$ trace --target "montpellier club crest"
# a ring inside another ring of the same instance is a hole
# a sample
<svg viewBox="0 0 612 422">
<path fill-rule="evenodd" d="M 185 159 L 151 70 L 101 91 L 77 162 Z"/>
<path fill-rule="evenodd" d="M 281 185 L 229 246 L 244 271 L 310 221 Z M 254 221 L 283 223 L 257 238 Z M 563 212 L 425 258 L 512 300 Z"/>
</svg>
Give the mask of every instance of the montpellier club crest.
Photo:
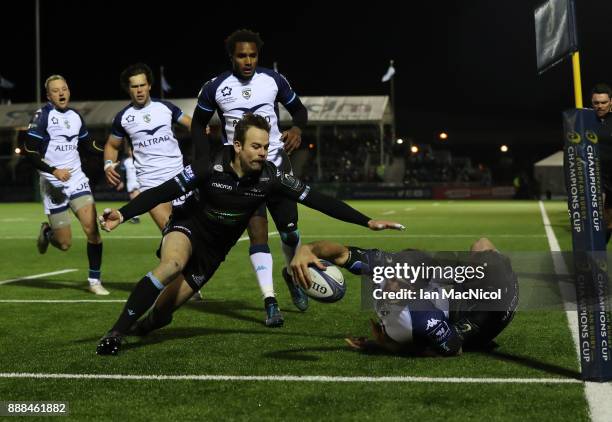
<svg viewBox="0 0 612 422">
<path fill-rule="evenodd" d="M 243 98 L 248 99 L 246 100 L 250 99 L 251 95 L 251 88 L 246 88 L 242 90 L 242 94 Z"/>
</svg>

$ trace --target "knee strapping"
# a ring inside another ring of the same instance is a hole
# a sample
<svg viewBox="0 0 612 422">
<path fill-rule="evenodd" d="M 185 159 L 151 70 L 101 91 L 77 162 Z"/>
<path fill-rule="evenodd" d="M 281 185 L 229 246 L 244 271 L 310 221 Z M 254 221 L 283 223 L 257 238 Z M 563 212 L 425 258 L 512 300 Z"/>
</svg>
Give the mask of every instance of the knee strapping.
<svg viewBox="0 0 612 422">
<path fill-rule="evenodd" d="M 296 247 L 298 244 L 300 240 L 300 234 L 299 230 L 295 230 L 291 232 L 279 232 L 280 236 L 282 242 L 288 246 L 292 247 Z"/>
</svg>

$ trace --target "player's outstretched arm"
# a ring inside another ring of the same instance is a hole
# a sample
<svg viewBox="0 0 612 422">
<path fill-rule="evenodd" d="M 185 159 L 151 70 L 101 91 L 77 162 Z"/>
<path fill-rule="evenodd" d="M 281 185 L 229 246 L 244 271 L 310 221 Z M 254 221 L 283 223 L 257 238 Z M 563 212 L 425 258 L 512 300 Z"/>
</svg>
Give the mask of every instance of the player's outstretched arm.
<svg viewBox="0 0 612 422">
<path fill-rule="evenodd" d="M 305 205 L 324 213 L 334 218 L 347 222 L 364 226 L 376 231 L 386 229 L 403 230 L 404 226 L 397 222 L 384 220 L 374 220 L 366 216 L 354 208 L 342 201 L 315 191 L 311 191 L 302 202 Z"/>
<path fill-rule="evenodd" d="M 405 226 L 397 222 L 384 220 L 370 220 L 368 223 L 368 227 L 372 230 L 377 231 L 386 229 L 399 230 L 405 230 Z"/>
<path fill-rule="evenodd" d="M 183 178 L 182 182 L 177 181 L 181 178 L 183 173 L 180 174 L 156 187 L 141 193 L 120 209 L 118 211 L 125 221 L 129 220 L 134 217 L 145 213 L 162 203 L 168 202 L 179 197 L 192 189 L 184 186 L 189 185 Z"/>
<path fill-rule="evenodd" d="M 333 197 L 321 193 L 313 190 L 291 174 L 284 173 L 278 176 L 274 193 L 282 195 L 296 201 L 336 219 L 370 228 L 372 230 L 381 230 L 388 229 L 403 230 L 404 226 L 396 222 L 384 220 L 374 220 L 363 214 L 346 203 Z M 271 206 L 270 211 L 273 217 L 279 210 Z"/>
<path fill-rule="evenodd" d="M 115 229 L 118 225 L 122 223 L 124 219 L 122 215 L 118 210 L 114 209 L 107 208 L 103 210 L 103 214 L 98 217 L 100 226 L 102 230 L 109 232 Z"/>
</svg>

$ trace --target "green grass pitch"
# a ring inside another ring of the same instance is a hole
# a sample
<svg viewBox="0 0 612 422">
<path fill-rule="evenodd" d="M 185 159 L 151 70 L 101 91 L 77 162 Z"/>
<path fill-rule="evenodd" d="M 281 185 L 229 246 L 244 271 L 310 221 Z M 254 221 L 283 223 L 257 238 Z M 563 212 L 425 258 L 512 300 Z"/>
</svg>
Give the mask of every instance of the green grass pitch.
<svg viewBox="0 0 612 422">
<path fill-rule="evenodd" d="M 248 256 L 248 241 L 240 241 L 203 291 L 205 301 L 189 303 L 175 315 L 173 324 L 143 339 L 133 337 L 118 358 L 95 356 L 96 341 L 112 325 L 124 304 L 105 300 L 125 300 L 136 281 L 156 265 L 155 251 L 159 242 L 158 232 L 147 215 L 139 225 L 125 224 L 111 234 L 104 233 L 103 280 L 112 295 L 98 298 L 86 291 L 87 266 L 84 236 L 73 217 L 73 248 L 65 254 L 51 247 L 45 255 L 38 255 L 35 244 L 40 222 L 44 220 L 41 204 L 1 204 L 0 215 L 0 373 L 75 374 L 285 376 L 375 377 L 396 376 L 471 378 L 548 378 L 571 380 L 579 376 L 578 362 L 564 311 L 522 311 L 496 341 L 501 346 L 492 353 L 466 353 L 456 358 L 415 358 L 386 355 L 367 356 L 350 350 L 342 340 L 347 335 L 369 335 L 368 319 L 374 314 L 360 309 L 359 279 L 345 272 L 348 283 L 347 296 L 337 304 L 312 303 L 307 313 L 295 310 L 280 274 L 283 264 L 278 236 L 271 237 L 270 244 L 275 260 L 275 287 L 286 325 L 280 329 L 266 329 L 262 302 Z M 0 378 L 0 401 L 68 401 L 71 417 L 80 420 L 148 420 L 189 419 L 212 420 L 518 420 L 588 420 L 588 409 L 582 383 L 560 383 L 338 382 L 295 382 L 272 379 L 264 381 L 13 378 Z M 502 251 L 545 252 L 549 250 L 538 203 L 514 201 L 355 201 L 350 204 L 374 218 L 395 219 L 407 227 L 406 232 L 374 232 L 334 220 L 300 206 L 300 228 L 304 242 L 325 238 L 357 246 L 395 250 L 408 247 L 430 250 L 465 250 L 480 236 L 488 236 Z M 546 208 L 562 248 L 569 251 L 571 239 L 564 202 L 546 202 Z M 2 283 L 7 280 L 68 269 L 78 270 L 41 278 Z M 95 300 L 100 302 L 34 303 L 15 300 Z M 521 294 L 532 288 L 521 280 Z M 98 210 L 111 204 L 98 203 Z"/>
</svg>

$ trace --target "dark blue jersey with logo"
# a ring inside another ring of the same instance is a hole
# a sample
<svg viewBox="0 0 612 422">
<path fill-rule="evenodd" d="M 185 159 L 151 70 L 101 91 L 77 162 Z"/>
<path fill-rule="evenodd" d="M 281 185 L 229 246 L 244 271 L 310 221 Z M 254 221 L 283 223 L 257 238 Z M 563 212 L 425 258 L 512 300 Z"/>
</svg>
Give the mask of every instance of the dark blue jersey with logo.
<svg viewBox="0 0 612 422">
<path fill-rule="evenodd" d="M 204 244 L 211 246 L 215 252 L 224 256 L 236 242 L 247 227 L 249 219 L 260 206 L 268 201 L 270 212 L 275 215 L 274 200 L 280 197 L 288 198 L 320 211 L 332 217 L 351 223 L 367 226 L 369 218 L 341 201 L 314 191 L 311 187 L 292 175 L 280 171 L 272 162 L 264 161 L 262 170 L 239 177 L 230 164 L 234 157 L 234 148 L 228 146 L 219 151 L 211 162 L 207 160 L 199 160 L 188 166 L 173 178 L 159 186 L 141 194 L 120 210 L 125 220 L 145 212 L 159 203 L 167 202 L 193 190 L 193 195 L 187 199 L 181 210 L 182 215 L 188 215 L 194 226 L 198 228 L 197 234 Z"/>
</svg>

